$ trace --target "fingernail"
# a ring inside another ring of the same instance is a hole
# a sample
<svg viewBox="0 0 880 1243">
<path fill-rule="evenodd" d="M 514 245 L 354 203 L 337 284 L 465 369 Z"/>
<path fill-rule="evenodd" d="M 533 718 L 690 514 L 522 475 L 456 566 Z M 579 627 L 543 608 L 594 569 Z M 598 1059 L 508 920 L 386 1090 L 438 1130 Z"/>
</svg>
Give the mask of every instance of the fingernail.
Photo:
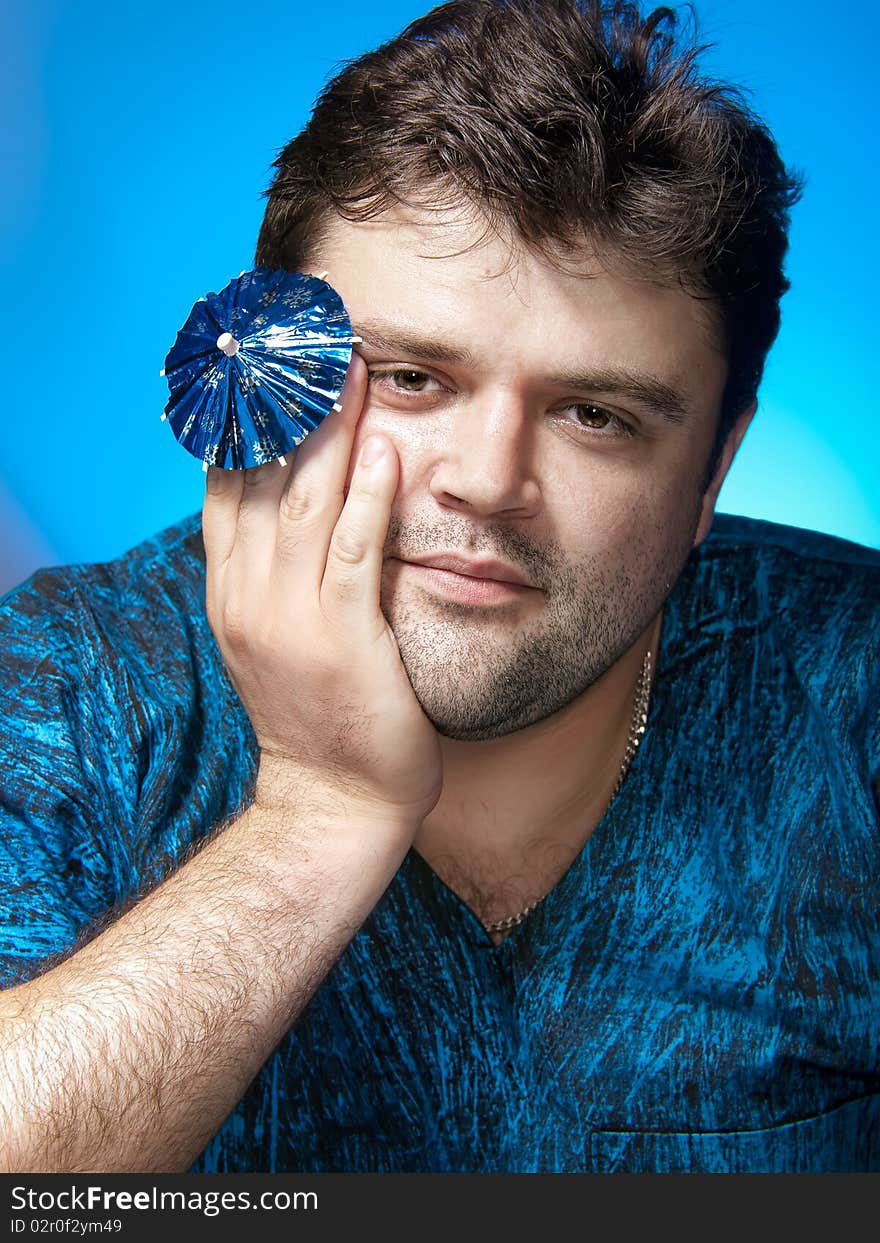
<svg viewBox="0 0 880 1243">
<path fill-rule="evenodd" d="M 364 466 L 369 466 L 374 465 L 383 457 L 385 450 L 385 444 L 382 438 L 373 436 L 367 439 L 362 448 L 360 456 L 360 463 Z"/>
</svg>

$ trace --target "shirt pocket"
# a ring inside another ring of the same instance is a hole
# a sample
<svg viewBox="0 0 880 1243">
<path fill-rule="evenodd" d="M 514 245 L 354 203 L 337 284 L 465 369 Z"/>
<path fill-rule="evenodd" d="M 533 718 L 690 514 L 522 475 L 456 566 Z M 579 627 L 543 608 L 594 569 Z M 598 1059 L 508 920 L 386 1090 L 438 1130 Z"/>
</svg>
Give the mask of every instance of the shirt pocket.
<svg viewBox="0 0 880 1243">
<path fill-rule="evenodd" d="M 763 1173 L 868 1172 L 880 1170 L 880 1093 L 852 1100 L 832 1110 L 768 1128 L 736 1131 L 694 1132 L 595 1131 L 590 1138 L 591 1168 L 597 1173 Z"/>
</svg>

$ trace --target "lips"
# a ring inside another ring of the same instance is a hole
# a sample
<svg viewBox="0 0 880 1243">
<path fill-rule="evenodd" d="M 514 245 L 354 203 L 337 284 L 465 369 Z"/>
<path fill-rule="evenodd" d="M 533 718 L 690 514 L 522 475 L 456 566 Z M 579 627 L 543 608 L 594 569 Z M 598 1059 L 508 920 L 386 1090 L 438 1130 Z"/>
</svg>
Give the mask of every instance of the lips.
<svg viewBox="0 0 880 1243">
<path fill-rule="evenodd" d="M 443 554 L 422 557 L 400 558 L 415 564 L 448 571 L 473 578 L 486 579 L 528 587 L 532 586 L 527 577 L 514 567 L 501 561 L 490 559 L 468 559 L 455 554 Z"/>
</svg>

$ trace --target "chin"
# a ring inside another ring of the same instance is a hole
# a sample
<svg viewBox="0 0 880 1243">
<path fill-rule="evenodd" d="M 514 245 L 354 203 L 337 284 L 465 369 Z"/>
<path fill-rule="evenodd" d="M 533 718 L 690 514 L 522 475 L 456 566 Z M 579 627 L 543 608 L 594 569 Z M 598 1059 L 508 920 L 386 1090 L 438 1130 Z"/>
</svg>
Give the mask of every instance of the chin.
<svg viewBox="0 0 880 1243">
<path fill-rule="evenodd" d="M 403 661 L 417 699 L 440 736 L 454 741 L 471 742 L 490 741 L 518 732 L 549 718 L 566 707 L 583 692 L 580 683 L 568 688 L 544 687 L 544 695 L 529 697 L 523 693 L 523 687 L 508 679 L 501 679 L 491 686 L 480 687 L 470 678 L 451 686 L 448 677 L 442 683 L 434 670 L 427 681 Z M 513 688 L 518 692 L 514 695 L 509 693 Z"/>
</svg>

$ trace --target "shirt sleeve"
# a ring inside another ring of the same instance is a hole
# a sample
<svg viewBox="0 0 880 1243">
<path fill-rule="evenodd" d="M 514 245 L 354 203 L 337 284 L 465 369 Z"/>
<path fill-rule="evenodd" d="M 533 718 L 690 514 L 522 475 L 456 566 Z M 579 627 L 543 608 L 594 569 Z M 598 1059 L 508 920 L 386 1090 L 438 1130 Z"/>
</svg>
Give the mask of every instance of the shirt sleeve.
<svg viewBox="0 0 880 1243">
<path fill-rule="evenodd" d="M 113 882 L 96 826 L 104 813 L 93 747 L 101 735 L 102 710 L 95 667 L 99 651 L 95 636 L 89 632 L 70 575 L 64 570 L 41 571 L 0 601 L 0 950 L 0 987 L 9 987 L 39 974 L 47 959 L 71 949 L 80 935 L 113 901 Z"/>
</svg>

